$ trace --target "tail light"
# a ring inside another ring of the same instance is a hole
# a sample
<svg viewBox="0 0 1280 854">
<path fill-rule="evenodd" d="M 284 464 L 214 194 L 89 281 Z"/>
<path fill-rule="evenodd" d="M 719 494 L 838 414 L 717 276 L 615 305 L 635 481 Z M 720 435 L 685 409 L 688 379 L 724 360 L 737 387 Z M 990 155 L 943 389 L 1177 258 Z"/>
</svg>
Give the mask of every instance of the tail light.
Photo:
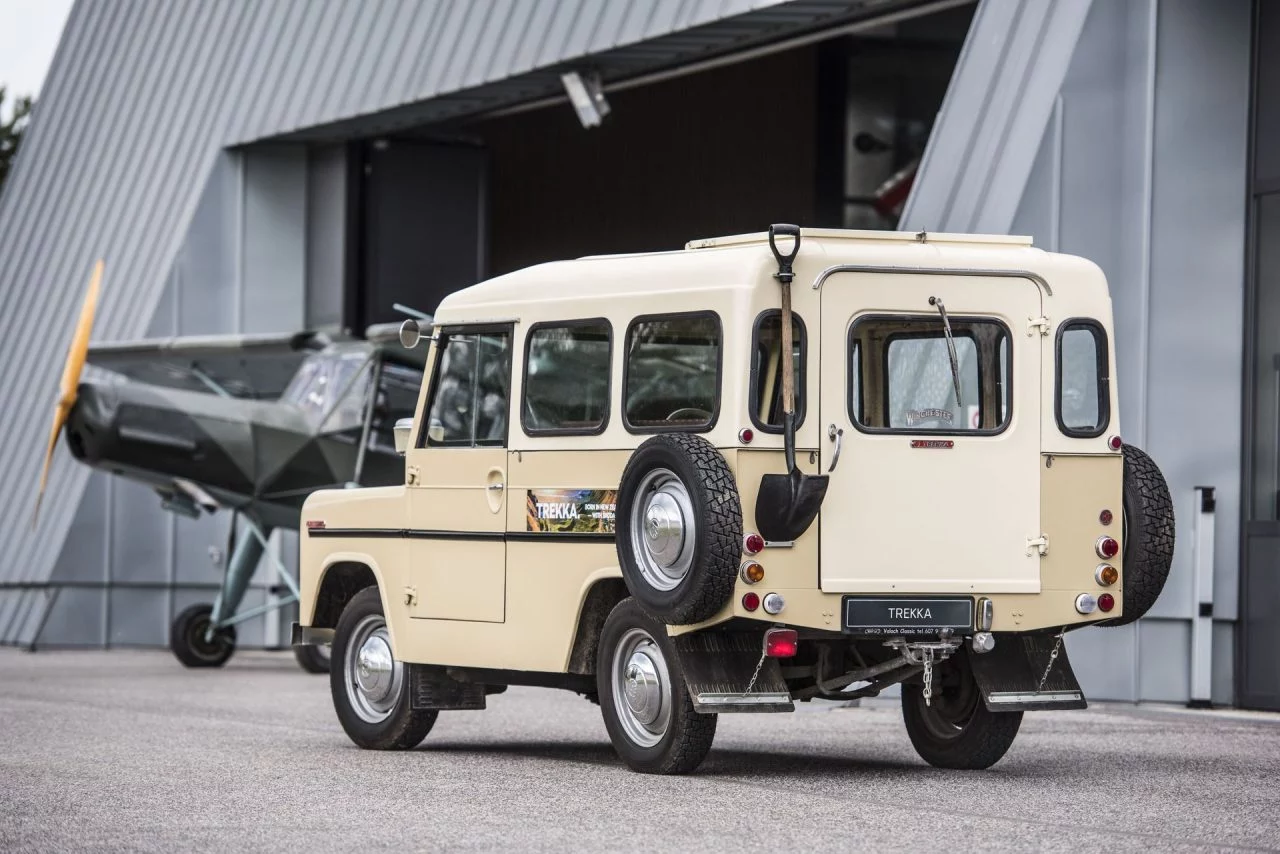
<svg viewBox="0 0 1280 854">
<path fill-rule="evenodd" d="M 750 612 L 756 611 L 760 606 L 760 597 L 755 591 L 749 591 L 743 595 L 741 602 L 744 609 Z"/>
<path fill-rule="evenodd" d="M 749 533 L 744 537 L 743 546 L 744 552 L 749 555 L 754 555 L 759 553 L 765 548 L 765 540 L 759 533 Z"/>
<path fill-rule="evenodd" d="M 767 631 L 764 637 L 764 652 L 767 657 L 776 658 L 791 658 L 797 654 L 798 644 L 798 634 L 796 630 L 790 629 L 775 628 Z"/>
<path fill-rule="evenodd" d="M 1114 608 L 1115 602 L 1113 595 L 1109 593 L 1104 593 L 1097 597 L 1097 603 L 1098 609 L 1104 612 L 1109 612 Z"/>
<path fill-rule="evenodd" d="M 1106 560 L 1114 558 L 1119 552 L 1119 544 L 1114 538 L 1107 536 L 1101 536 L 1096 542 L 1096 551 L 1098 556 Z"/>
</svg>

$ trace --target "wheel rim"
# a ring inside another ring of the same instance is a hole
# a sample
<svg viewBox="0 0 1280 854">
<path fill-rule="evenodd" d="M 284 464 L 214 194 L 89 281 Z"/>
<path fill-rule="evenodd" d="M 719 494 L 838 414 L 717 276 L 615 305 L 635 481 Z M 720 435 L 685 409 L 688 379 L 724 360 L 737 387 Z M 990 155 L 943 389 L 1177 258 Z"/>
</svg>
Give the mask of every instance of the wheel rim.
<svg viewBox="0 0 1280 854">
<path fill-rule="evenodd" d="M 209 616 L 202 616 L 194 619 L 188 624 L 187 637 L 187 644 L 192 653 L 203 660 L 214 661 L 221 657 L 226 651 L 230 643 L 230 639 L 225 630 L 215 630 L 212 639 L 205 640 L 211 623 Z"/>
<path fill-rule="evenodd" d="M 692 500 L 683 482 L 671 470 L 661 468 L 648 472 L 638 487 L 631 511 L 631 531 L 632 549 L 642 575 L 647 584 L 660 591 L 669 591 L 678 586 L 688 574 L 693 562 L 695 522 Z"/>
<path fill-rule="evenodd" d="M 400 697 L 403 683 L 403 665 L 394 659 L 384 617 L 377 615 L 369 615 L 360 621 L 352 633 L 344 658 L 344 679 L 350 704 L 360 718 L 369 723 L 380 723 L 391 715 Z"/>
<path fill-rule="evenodd" d="M 616 648 L 613 659 L 613 671 L 614 705 L 617 717 L 629 739 L 641 747 L 651 747 L 659 743 L 666 734 L 670 722 L 672 701 L 669 670 L 661 649 L 649 633 L 637 628 L 626 632 Z"/>
<path fill-rule="evenodd" d="M 923 723 L 931 736 L 940 741 L 949 741 L 959 738 L 966 730 L 972 721 L 981 701 L 975 680 L 966 671 L 962 671 L 959 684 L 933 696 L 929 705 L 925 704 L 922 693 L 917 697 Z"/>
</svg>

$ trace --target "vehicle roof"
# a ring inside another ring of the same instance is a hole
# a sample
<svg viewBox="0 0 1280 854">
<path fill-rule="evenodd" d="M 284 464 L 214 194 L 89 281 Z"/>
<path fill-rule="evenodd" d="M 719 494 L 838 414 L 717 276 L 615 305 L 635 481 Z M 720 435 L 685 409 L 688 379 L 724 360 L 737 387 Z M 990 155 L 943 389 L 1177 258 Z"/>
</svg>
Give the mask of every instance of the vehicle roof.
<svg viewBox="0 0 1280 854">
<path fill-rule="evenodd" d="M 493 278 L 451 294 L 442 301 L 436 314 L 436 323 L 506 321 L 521 317 L 526 306 L 570 303 L 576 312 L 565 316 L 585 316 L 626 299 L 641 299 L 661 312 L 663 294 L 699 294 L 708 299 L 725 299 L 730 291 L 746 291 L 772 284 L 777 264 L 768 246 L 767 232 L 694 240 L 675 251 L 591 256 L 536 265 Z M 1087 297 L 1107 297 L 1105 279 L 1091 262 L 1034 248 L 1030 237 L 802 228 L 801 249 L 795 265 L 797 290 L 807 290 L 824 269 L 843 264 L 900 267 L 1024 270 L 1046 279 L 1068 277 L 1096 281 Z"/>
</svg>

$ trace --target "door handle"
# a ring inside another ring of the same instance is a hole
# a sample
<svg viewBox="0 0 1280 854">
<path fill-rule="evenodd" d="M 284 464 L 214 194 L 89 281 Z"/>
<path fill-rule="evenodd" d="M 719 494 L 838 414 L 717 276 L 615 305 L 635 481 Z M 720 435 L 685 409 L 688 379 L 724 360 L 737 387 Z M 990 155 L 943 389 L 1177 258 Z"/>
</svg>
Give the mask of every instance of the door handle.
<svg viewBox="0 0 1280 854">
<path fill-rule="evenodd" d="M 489 490 L 495 490 L 493 491 L 501 490 L 505 489 L 505 484 L 501 482 L 487 484 L 486 488 Z"/>
<path fill-rule="evenodd" d="M 843 428 L 838 428 L 834 423 L 829 425 L 828 430 L 828 437 L 835 442 L 835 447 L 831 462 L 827 472 L 828 474 L 834 471 L 838 463 L 842 448 Z"/>
</svg>

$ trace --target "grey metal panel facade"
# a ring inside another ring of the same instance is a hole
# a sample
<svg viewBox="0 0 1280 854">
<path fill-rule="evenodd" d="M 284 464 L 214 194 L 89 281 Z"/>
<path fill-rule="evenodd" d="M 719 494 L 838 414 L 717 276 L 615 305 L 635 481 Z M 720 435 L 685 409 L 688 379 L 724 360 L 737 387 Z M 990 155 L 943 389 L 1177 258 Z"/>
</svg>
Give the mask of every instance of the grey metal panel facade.
<svg viewBox="0 0 1280 854">
<path fill-rule="evenodd" d="M 244 217 L 243 171 L 219 168 L 229 147 L 284 134 L 360 132 L 497 107 L 558 91 L 559 64 L 586 55 L 611 78 L 669 66 L 902 4 L 899 0 L 655 0 L 643 3 L 543 0 L 373 0 L 364 4 L 333 0 L 212 0 L 178 3 L 162 0 L 78 0 L 70 16 L 21 152 L 0 201 L 0 399 L 9 403 L 0 415 L 0 464 L 12 486 L 0 500 L 0 531 L 9 549 L 0 568 L 0 642 L 28 641 L 48 614 L 45 592 L 14 585 L 47 581 L 62 549 L 90 474 L 60 450 L 55 459 L 40 525 L 31 531 L 30 516 L 42 451 L 67 340 L 93 260 L 104 256 L 107 268 L 94 338 L 101 340 L 135 339 L 165 326 L 164 315 L 173 312 L 183 333 L 237 330 L 247 301 L 274 300 L 272 293 L 246 295 L 240 278 L 242 230 L 226 236 L 224 217 Z M 105 546 L 107 566 L 184 551 L 182 530 L 128 510 L 96 524 L 87 509 L 80 532 Z M 190 228 L 199 204 L 207 204 L 217 228 Z M 96 564 L 69 553 L 64 565 L 92 575 Z M 206 185 L 224 181 L 240 182 L 230 193 L 205 192 Z M 179 577 L 189 563 L 174 556 L 168 572 Z M 220 298 L 225 287 L 237 288 L 235 301 Z M 177 288 L 175 302 L 164 304 L 166 288 Z"/>
<path fill-rule="evenodd" d="M 1208 5 L 1190 0 L 1144 0 L 1125 4 L 1093 3 L 1012 225 L 1014 232 L 1036 235 L 1038 245 L 1087 256 L 1104 268 L 1111 286 L 1116 324 L 1122 436 L 1150 451 L 1168 478 L 1178 516 L 1178 542 L 1173 570 L 1164 593 L 1150 615 L 1135 626 L 1073 633 L 1068 643 L 1086 691 L 1098 698 L 1185 701 L 1188 697 L 1195 485 L 1215 485 L 1217 498 L 1214 568 L 1214 701 L 1232 702 L 1232 633 L 1238 609 L 1242 345 L 1251 3 L 1235 0 Z"/>
</svg>

